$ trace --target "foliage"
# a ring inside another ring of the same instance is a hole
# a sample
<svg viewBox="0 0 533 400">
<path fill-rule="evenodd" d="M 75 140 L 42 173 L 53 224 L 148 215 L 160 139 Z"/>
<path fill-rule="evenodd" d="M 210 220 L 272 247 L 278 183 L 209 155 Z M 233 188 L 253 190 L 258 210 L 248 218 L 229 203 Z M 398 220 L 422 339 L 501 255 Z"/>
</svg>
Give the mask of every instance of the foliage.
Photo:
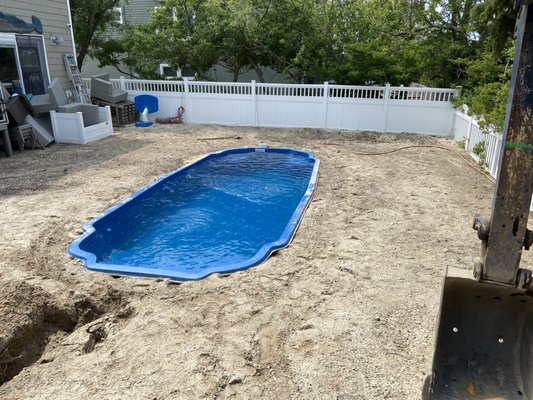
<svg viewBox="0 0 533 400">
<path fill-rule="evenodd" d="M 516 20 L 516 14 L 514 10 L 514 0 L 486 0 L 481 2 L 474 8 L 473 13 L 478 22 L 477 29 L 483 34 L 490 46 L 492 51 L 497 57 L 508 49 L 509 41 L 513 34 Z"/>
<path fill-rule="evenodd" d="M 121 37 L 94 40 L 90 52 L 104 65 L 114 65 L 126 72 L 131 71 L 142 78 L 156 78 L 159 63 L 168 63 L 172 68 L 193 71 L 197 78 L 209 79 L 214 66 L 223 65 L 237 79 L 242 72 L 255 71 L 258 81 L 264 81 L 265 67 L 284 74 L 299 82 L 335 82 L 347 84 L 380 84 L 407 85 L 416 82 L 435 87 L 462 87 L 462 94 L 458 101 L 467 102 L 472 112 L 484 116 L 484 128 L 501 128 L 512 66 L 512 28 L 516 17 L 511 0 L 353 0 L 166 0 L 164 6 L 153 12 L 149 24 L 124 25 Z M 95 3 L 111 2 L 120 0 L 99 0 Z M 74 3 L 90 0 L 70 0 Z"/>
<path fill-rule="evenodd" d="M 131 26 L 133 25 L 127 25 L 120 29 L 123 34 L 120 39 L 112 38 L 107 41 L 97 50 L 93 53 L 103 65 L 113 65 L 123 74 L 131 76 L 141 76 L 146 79 L 160 79 L 159 68 L 160 60 L 164 59 L 164 55 L 163 51 L 160 47 L 160 38 L 156 35 L 151 35 L 150 28 L 145 25 Z"/>
<path fill-rule="evenodd" d="M 487 159 L 486 146 L 486 142 L 482 140 L 481 140 L 473 147 L 472 151 L 478 158 L 478 164 L 483 168 L 487 167 L 487 162 L 486 157 Z"/>
<path fill-rule="evenodd" d="M 465 77 L 464 82 L 465 88 L 460 96 L 455 102 L 459 104 L 468 104 L 470 114 L 481 116 L 479 122 L 482 129 L 501 133 L 505 117 L 505 110 L 509 94 L 514 49 L 511 44 L 500 57 L 496 57 L 492 49 L 488 47 L 479 52 L 478 57 L 472 60 L 464 60 L 465 68 Z"/>
<path fill-rule="evenodd" d="M 103 47 L 110 47 L 107 43 L 107 34 L 109 30 L 117 27 L 117 13 L 114 8 L 124 4 L 126 0 L 69 0 L 72 17 L 74 35 L 77 48 L 77 64 L 81 70 L 85 57 L 91 53 L 91 49 L 97 50 Z"/>
<path fill-rule="evenodd" d="M 516 17 L 512 0 L 487 0 L 478 3 L 472 10 L 472 19 L 478 35 L 480 44 L 474 54 L 460 60 L 465 67 L 465 76 L 461 83 L 463 87 L 462 95 L 456 101 L 469 105 L 469 113 L 479 117 L 481 129 L 501 132 L 505 118 L 505 110 L 509 94 L 510 83 L 514 53 L 514 48 L 512 38 Z"/>
<path fill-rule="evenodd" d="M 509 95 L 510 85 L 510 81 L 505 82 L 491 82 L 474 88 L 468 97 L 463 97 L 465 103 L 469 104 L 469 114 L 478 116 L 482 116 L 479 120 L 480 127 L 484 130 L 489 130 L 498 133 L 502 132 L 503 125 L 505 118 L 506 106 Z"/>
</svg>

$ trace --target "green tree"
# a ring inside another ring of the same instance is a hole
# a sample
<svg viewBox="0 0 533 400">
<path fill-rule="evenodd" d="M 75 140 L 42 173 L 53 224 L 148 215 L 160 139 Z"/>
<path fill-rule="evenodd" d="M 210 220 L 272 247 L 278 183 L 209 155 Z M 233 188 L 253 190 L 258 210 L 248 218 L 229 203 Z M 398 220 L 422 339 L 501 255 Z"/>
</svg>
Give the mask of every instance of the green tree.
<svg viewBox="0 0 533 400">
<path fill-rule="evenodd" d="M 487 126 L 500 127 L 511 68 L 512 29 L 515 17 L 511 0 L 354 0 L 167 0 L 164 7 L 154 11 L 149 23 L 123 27 L 123 37 L 100 42 L 92 51 L 103 64 L 125 65 L 143 78 L 158 77 L 158 64 L 166 62 L 174 68 L 194 71 L 198 78 L 207 80 L 214 65 L 223 65 L 231 72 L 235 81 L 244 71 L 255 71 L 258 81 L 263 81 L 265 67 L 287 74 L 297 82 L 321 82 L 325 80 L 348 84 L 381 84 L 406 85 L 415 82 L 437 87 L 463 86 L 461 100 L 467 103 L 472 112 L 484 114 Z"/>
<path fill-rule="evenodd" d="M 340 83 L 361 84 L 370 83 L 383 84 L 388 82 L 394 84 L 408 84 L 413 81 L 418 81 L 420 75 L 419 44 L 416 39 L 418 30 L 420 30 L 419 15 L 423 6 L 419 1 L 411 0 L 393 0 L 386 2 L 382 2 L 375 0 L 359 0 L 350 2 L 344 2 L 343 7 L 338 9 L 338 17 L 335 22 L 333 36 L 339 39 L 336 44 L 336 57 L 331 63 L 330 78 Z"/>
<path fill-rule="evenodd" d="M 509 47 L 509 42 L 513 36 L 516 19 L 516 13 L 514 9 L 514 0 L 485 0 L 477 5 L 474 10 L 474 16 L 477 21 L 476 29 L 485 36 L 495 56 L 501 56 Z"/>
<path fill-rule="evenodd" d="M 516 17 L 512 0 L 487 0 L 476 5 L 473 11 L 474 25 L 479 36 L 480 45 L 474 55 L 461 61 L 465 66 L 465 76 L 461 83 L 463 87 L 462 95 L 457 101 L 468 105 L 470 113 L 481 117 L 480 122 L 482 128 L 502 132 L 505 115 L 505 109 L 509 93 L 512 64 L 514 56 L 513 34 Z"/>
<path fill-rule="evenodd" d="M 109 30 L 118 25 L 117 20 L 118 15 L 115 8 L 125 3 L 125 0 L 69 0 L 72 17 L 74 35 L 76 44 L 77 62 L 81 70 L 85 57 L 90 54 L 91 49 L 96 50 L 101 47 L 105 47 Z"/>
</svg>

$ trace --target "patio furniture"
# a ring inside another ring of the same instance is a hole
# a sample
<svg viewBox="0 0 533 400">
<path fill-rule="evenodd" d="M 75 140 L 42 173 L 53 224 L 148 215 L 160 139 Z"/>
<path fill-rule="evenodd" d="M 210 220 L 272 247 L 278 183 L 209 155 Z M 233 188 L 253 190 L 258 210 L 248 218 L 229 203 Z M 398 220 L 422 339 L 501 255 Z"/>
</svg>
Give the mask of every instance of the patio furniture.
<svg viewBox="0 0 533 400">
<path fill-rule="evenodd" d="M 8 125 L 9 121 L 7 113 L 7 105 L 4 99 L 0 97 L 0 130 L 2 137 L 4 151 L 7 157 L 10 157 L 13 153 L 9 136 L 8 131 Z"/>
<path fill-rule="evenodd" d="M 11 118 L 9 126 L 11 128 L 27 124 L 31 125 L 34 136 L 40 146 L 43 147 L 51 143 L 54 139 L 49 126 L 49 122 L 44 121 L 44 117 L 49 118 L 43 114 L 42 118 L 37 119 L 34 117 L 35 111 L 32 105 L 24 95 L 18 95 L 10 96 L 6 89 L 1 84 L 0 86 L 1 95 L 7 102 L 7 111 Z"/>
<path fill-rule="evenodd" d="M 16 142 L 19 150 L 23 150 L 27 148 L 35 149 L 36 147 L 40 148 L 44 150 L 44 146 L 41 145 L 37 140 L 32 127 L 30 124 L 23 125 L 12 128 L 9 129 L 9 136 L 12 142 Z"/>
<path fill-rule="evenodd" d="M 8 133 L 8 126 L 9 120 L 7 112 L 7 99 L 9 98 L 9 94 L 2 84 L 0 84 L 0 131 L 4 150 L 7 157 L 11 156 L 13 154 L 10 139 Z"/>
<path fill-rule="evenodd" d="M 56 143 L 85 144 L 109 136 L 113 134 L 113 127 L 111 113 L 109 105 L 104 107 L 97 107 L 98 113 L 98 123 L 90 126 L 84 126 L 83 116 L 81 112 L 73 113 L 61 113 L 54 111 L 50 111 L 52 126 Z"/>
<path fill-rule="evenodd" d="M 34 113 L 33 108 L 31 104 L 24 95 L 15 95 L 10 97 L 7 101 L 7 111 L 10 117 L 10 127 L 14 127 L 23 124 L 26 117 Z"/>
<path fill-rule="evenodd" d="M 4 150 L 6 157 L 9 157 L 13 155 L 13 152 L 8 132 L 7 125 L 0 125 L 0 131 L 2 135 L 2 139 Z"/>
<path fill-rule="evenodd" d="M 7 111 L 7 102 L 9 98 L 9 94 L 5 88 L 0 83 L 0 124 L 8 124 L 9 122 Z"/>
<path fill-rule="evenodd" d="M 41 95 L 35 95 L 30 99 L 30 103 L 32 106 L 35 114 L 47 113 L 50 111 L 56 109 L 50 98 L 49 94 L 43 94 Z"/>
<path fill-rule="evenodd" d="M 100 100 L 105 102 L 109 105 L 113 105 L 128 100 L 128 93 L 122 89 L 114 88 L 112 84 L 109 79 L 109 73 L 101 73 L 103 74 L 94 75 L 91 79 L 91 100 Z"/>
<path fill-rule="evenodd" d="M 55 77 L 48 88 L 48 92 L 53 104 L 57 106 L 57 111 L 50 111 L 50 115 L 55 141 L 59 143 L 83 144 L 112 135 L 113 131 L 110 106 L 100 107 L 96 105 L 83 103 L 69 103 L 59 81 Z"/>
<path fill-rule="evenodd" d="M 65 93 L 60 83 L 57 78 L 54 78 L 48 87 L 48 92 L 51 101 L 58 113 L 76 113 L 80 112 L 82 115 L 83 126 L 86 127 L 99 123 L 98 106 L 90 104 L 80 103 L 69 103 Z"/>
</svg>

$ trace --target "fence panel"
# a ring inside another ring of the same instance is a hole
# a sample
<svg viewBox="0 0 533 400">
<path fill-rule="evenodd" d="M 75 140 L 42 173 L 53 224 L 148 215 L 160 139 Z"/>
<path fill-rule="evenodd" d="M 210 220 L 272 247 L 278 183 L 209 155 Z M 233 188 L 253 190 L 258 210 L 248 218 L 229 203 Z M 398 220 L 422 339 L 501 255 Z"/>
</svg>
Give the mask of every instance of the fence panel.
<svg viewBox="0 0 533 400">
<path fill-rule="evenodd" d="M 365 98 L 363 99 L 335 97 L 329 99 L 327 114 L 327 127 L 333 129 L 345 129 L 349 130 L 356 126 L 358 130 L 380 131 L 384 131 L 384 120 L 385 116 L 384 101 L 380 99 Z"/>
<path fill-rule="evenodd" d="M 418 87 L 398 87 L 391 89 L 390 99 L 401 100 L 406 100 L 420 102 L 431 102 L 450 103 L 456 95 L 456 91 L 452 89 L 441 89 Z"/>
<path fill-rule="evenodd" d="M 175 81 L 153 80 L 141 80 L 121 79 L 116 80 L 112 80 L 115 87 L 119 87 L 126 91 L 145 92 L 175 93 L 180 93 L 184 91 L 184 85 L 183 81 Z"/>
<path fill-rule="evenodd" d="M 287 97 L 323 97 L 324 89 L 324 85 L 311 85 L 289 84 L 257 84 L 257 95 L 260 96 Z"/>
<path fill-rule="evenodd" d="M 465 148 L 469 153 L 473 159 L 480 163 L 480 157 L 477 153 L 482 151 L 484 160 L 484 168 L 493 178 L 497 179 L 498 175 L 502 148 L 502 134 L 490 131 L 483 131 L 480 127 L 477 120 L 473 117 L 467 115 L 468 108 L 463 105 L 464 112 L 457 110 L 455 113 L 455 117 L 453 129 L 455 140 L 461 141 L 465 139 Z M 530 211 L 533 211 L 533 198 L 530 207 Z"/>
<path fill-rule="evenodd" d="M 467 145 L 467 149 L 475 160 L 482 163 L 485 169 L 494 177 L 496 177 L 498 157 L 496 155 L 499 151 L 500 136 L 493 133 L 484 132 L 476 125 L 472 125 L 471 134 Z"/>
<path fill-rule="evenodd" d="M 250 126 L 254 125 L 251 99 L 242 96 L 230 95 L 223 95 L 223 94 L 207 96 L 204 94 L 191 93 L 188 99 L 185 114 L 186 118 L 185 122 L 197 124 L 203 124 L 238 125 Z"/>
<path fill-rule="evenodd" d="M 186 122 L 201 124 L 240 125 L 250 126 L 254 125 L 251 94 L 252 88 L 250 83 L 205 82 L 188 82 L 188 90 L 186 104 Z"/>
<path fill-rule="evenodd" d="M 454 125 L 453 129 L 454 139 L 457 141 L 463 141 L 467 142 L 470 135 L 470 132 L 473 121 L 473 119 L 467 115 L 457 110 L 455 113 Z"/>
<path fill-rule="evenodd" d="M 320 98 L 313 99 L 304 97 L 295 99 L 289 99 L 272 96 L 258 96 L 257 101 L 257 125 L 268 127 L 285 127 L 318 128 L 323 128 L 323 104 Z"/>
<path fill-rule="evenodd" d="M 455 110 L 451 102 L 456 94 L 456 91 L 451 89 L 441 89 L 418 87 L 391 87 L 389 96 L 387 117 L 386 121 L 387 131 L 398 133 L 402 132 L 423 133 L 428 133 L 448 136 L 452 132 L 454 114 Z"/>
<path fill-rule="evenodd" d="M 245 95 L 243 96 L 251 95 L 251 83 L 218 82 L 211 82 L 193 81 L 188 82 L 189 93 L 193 94 L 216 95 Z"/>
<path fill-rule="evenodd" d="M 451 89 L 441 89 L 413 87 L 392 87 L 333 85 L 326 83 L 319 85 L 277 84 L 218 82 L 184 81 L 157 81 L 126 79 L 111 79 L 114 86 L 128 91 L 130 101 L 140 94 L 153 94 L 159 98 L 159 111 L 151 117 L 167 117 L 176 115 L 179 106 L 185 107 L 184 121 L 188 123 L 200 123 L 278 127 L 299 127 L 381 131 L 386 132 L 408 132 L 441 135 L 451 135 L 453 126 L 454 110 L 451 101 L 457 92 Z M 90 87 L 90 80 L 85 81 Z"/>
<path fill-rule="evenodd" d="M 425 133 L 447 136 L 451 134 L 453 125 L 453 119 L 455 110 L 452 104 L 448 102 L 428 100 L 409 100 L 391 99 L 388 106 L 387 125 L 386 131 L 396 133 L 407 132 L 424 134 Z M 436 92 L 430 96 L 437 96 Z"/>
<path fill-rule="evenodd" d="M 467 149 L 472 155 L 474 159 L 479 162 L 481 157 L 475 153 L 476 146 L 480 146 L 483 141 L 484 154 L 483 156 L 485 165 L 485 169 L 490 172 L 495 171 L 493 163 L 494 155 L 494 151 L 500 151 L 496 147 L 497 138 L 495 134 L 491 133 L 487 133 L 483 132 L 481 128 L 475 123 L 474 123 L 471 129 L 470 139 L 468 140 Z M 496 173 L 491 174 L 494 178 Z"/>
<path fill-rule="evenodd" d="M 499 164 L 498 166 L 500 156 L 501 138 L 500 134 L 488 131 L 483 131 L 480 127 L 478 121 L 473 117 L 469 116 L 464 112 L 456 111 L 453 130 L 455 139 L 460 141 L 465 140 L 465 148 L 475 160 L 479 163 L 496 179 Z"/>
</svg>

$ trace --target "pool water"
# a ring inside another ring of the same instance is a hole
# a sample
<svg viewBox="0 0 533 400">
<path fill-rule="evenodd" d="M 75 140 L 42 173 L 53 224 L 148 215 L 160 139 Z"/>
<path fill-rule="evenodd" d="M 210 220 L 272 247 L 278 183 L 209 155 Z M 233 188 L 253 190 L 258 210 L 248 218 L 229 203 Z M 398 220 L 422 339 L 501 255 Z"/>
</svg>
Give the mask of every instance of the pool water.
<svg viewBox="0 0 533 400">
<path fill-rule="evenodd" d="M 264 261 L 272 251 L 289 245 L 316 183 L 319 162 L 311 154 L 288 149 L 268 149 L 234 149 L 212 154 L 161 179 L 153 185 L 141 191 L 131 199 L 88 224 L 88 235 L 71 244 L 70 252 L 85 260 L 87 267 L 112 272 L 137 275 L 162 276 L 178 280 L 202 278 L 214 272 L 228 272 L 246 268 Z"/>
</svg>

